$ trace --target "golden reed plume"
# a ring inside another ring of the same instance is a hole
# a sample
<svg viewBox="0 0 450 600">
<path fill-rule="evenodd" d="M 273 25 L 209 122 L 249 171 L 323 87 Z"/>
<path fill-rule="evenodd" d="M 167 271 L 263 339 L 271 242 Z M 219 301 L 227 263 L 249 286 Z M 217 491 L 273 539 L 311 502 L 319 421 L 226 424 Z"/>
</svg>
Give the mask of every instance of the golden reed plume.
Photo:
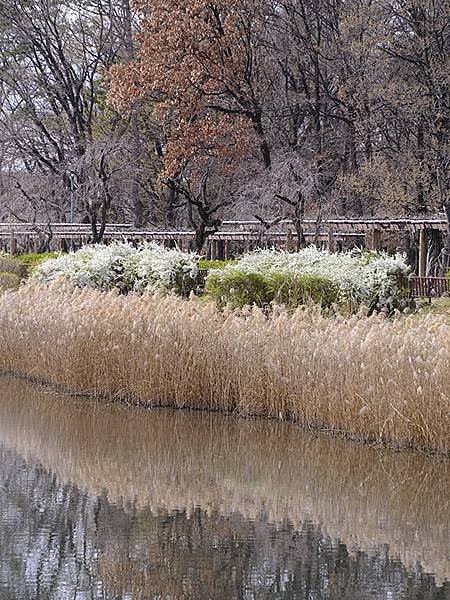
<svg viewBox="0 0 450 600">
<path fill-rule="evenodd" d="M 314 309 L 299 309 L 292 313 L 279 309 L 269 318 L 256 309 L 239 312 L 221 312 L 212 305 L 170 297 L 119 295 L 55 284 L 49 287 L 24 287 L 17 292 L 0 296 L 0 369 L 34 377 L 65 386 L 71 390 L 157 405 L 228 411 L 246 415 L 264 415 L 281 419 L 290 418 L 310 427 L 346 434 L 353 438 L 427 450 L 448 455 L 450 451 L 450 320 L 447 315 L 405 316 L 390 320 L 382 316 L 362 316 L 327 318 Z"/>
</svg>

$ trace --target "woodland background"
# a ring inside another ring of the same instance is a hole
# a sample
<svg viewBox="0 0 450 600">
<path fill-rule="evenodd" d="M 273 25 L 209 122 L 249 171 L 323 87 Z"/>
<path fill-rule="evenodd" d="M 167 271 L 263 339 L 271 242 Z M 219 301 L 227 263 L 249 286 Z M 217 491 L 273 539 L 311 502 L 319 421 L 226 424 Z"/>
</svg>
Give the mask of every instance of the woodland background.
<svg viewBox="0 0 450 600">
<path fill-rule="evenodd" d="M 449 132 L 450 128 L 450 0 L 179 0 L 99 0 L 58 1 L 52 0 L 0 0 L 0 220 L 88 221 L 100 240 L 104 221 L 132 221 L 138 227 L 177 228 L 193 226 L 201 237 L 217 229 L 224 218 L 278 219 L 284 217 L 447 215 L 450 222 Z"/>
</svg>

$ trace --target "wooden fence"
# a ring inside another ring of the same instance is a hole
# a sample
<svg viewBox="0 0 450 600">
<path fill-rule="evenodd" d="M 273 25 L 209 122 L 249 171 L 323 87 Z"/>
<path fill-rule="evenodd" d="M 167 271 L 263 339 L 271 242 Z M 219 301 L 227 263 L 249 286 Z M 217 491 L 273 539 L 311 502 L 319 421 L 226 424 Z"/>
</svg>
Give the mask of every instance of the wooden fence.
<svg viewBox="0 0 450 600">
<path fill-rule="evenodd" d="M 416 298 L 438 298 L 450 293 L 450 279 L 445 277 L 409 277 L 409 292 L 411 297 Z"/>
</svg>

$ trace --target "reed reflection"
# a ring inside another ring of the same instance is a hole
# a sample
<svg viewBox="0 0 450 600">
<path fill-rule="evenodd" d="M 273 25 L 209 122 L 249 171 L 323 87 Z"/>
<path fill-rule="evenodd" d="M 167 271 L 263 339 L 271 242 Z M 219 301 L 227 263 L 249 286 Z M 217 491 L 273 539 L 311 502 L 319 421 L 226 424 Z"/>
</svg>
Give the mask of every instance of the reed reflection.
<svg viewBox="0 0 450 600">
<path fill-rule="evenodd" d="M 449 464 L 413 454 L 382 451 L 334 439 L 306 434 L 292 425 L 198 413 L 123 408 L 82 399 L 70 398 L 8 378 L 2 378 L 0 404 L 0 443 L 13 450 L 4 450 L 2 482 L 8 481 L 9 496 L 19 495 L 29 507 L 23 526 L 36 529 L 41 504 L 49 517 L 52 505 L 57 514 L 45 521 L 45 532 L 56 528 L 59 535 L 48 536 L 60 549 L 81 544 L 85 557 L 75 550 L 91 597 L 116 597 L 128 591 L 136 598 L 153 598 L 157 592 L 168 598 L 243 598 L 306 598 L 306 587 L 317 598 L 385 597 L 392 592 L 394 598 L 449 598 L 450 548 Z M 68 510 L 80 537 L 70 541 L 62 524 Z M 2 494 L 2 514 L 12 509 Z M 10 556 L 20 556 L 20 538 L 17 546 Z M 6 532 L 8 520 L 2 516 L 2 531 Z M 30 478 L 41 484 L 24 485 Z M 2 544 L 1 561 L 5 564 L 5 551 Z M 94 596 L 94 588 L 107 596 Z M 21 553 L 28 556 L 33 549 L 27 548 Z"/>
</svg>

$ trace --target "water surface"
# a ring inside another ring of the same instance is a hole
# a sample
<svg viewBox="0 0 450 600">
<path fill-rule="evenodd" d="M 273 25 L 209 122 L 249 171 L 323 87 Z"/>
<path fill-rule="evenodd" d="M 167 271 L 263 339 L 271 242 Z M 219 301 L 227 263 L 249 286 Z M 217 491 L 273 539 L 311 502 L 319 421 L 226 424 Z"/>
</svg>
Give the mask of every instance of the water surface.
<svg viewBox="0 0 450 600">
<path fill-rule="evenodd" d="M 0 600 L 33 599 L 188 599 L 197 600 L 268 599 L 383 599 L 450 600 L 450 464 L 419 455 L 379 450 L 307 433 L 289 424 L 197 413 L 139 409 L 74 398 L 3 376 L 0 382 Z"/>
</svg>

